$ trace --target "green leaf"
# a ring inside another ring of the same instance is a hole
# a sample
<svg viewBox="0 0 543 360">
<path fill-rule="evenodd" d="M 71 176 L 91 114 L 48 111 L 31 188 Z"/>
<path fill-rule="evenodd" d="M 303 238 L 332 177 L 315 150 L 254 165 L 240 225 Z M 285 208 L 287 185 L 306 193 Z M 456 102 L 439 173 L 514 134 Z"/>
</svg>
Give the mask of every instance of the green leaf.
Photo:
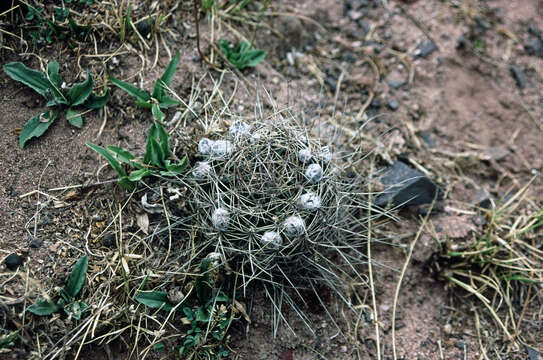
<svg viewBox="0 0 543 360">
<path fill-rule="evenodd" d="M 156 134 L 158 138 L 158 141 L 162 149 L 162 151 L 164 155 L 163 159 L 164 161 L 170 157 L 172 156 L 172 155 L 169 144 L 170 136 L 169 134 L 159 122 L 155 122 Z"/>
<path fill-rule="evenodd" d="M 258 65 L 265 57 L 266 56 L 266 52 L 262 50 L 252 50 L 248 52 L 244 58 L 243 64 L 243 68 L 250 67 L 254 67 Z"/>
<path fill-rule="evenodd" d="M 54 61 L 53 61 L 48 64 L 47 69 L 47 75 L 49 80 L 57 89 L 61 87 L 62 81 L 62 79 L 59 74 L 59 66 L 58 62 Z"/>
<path fill-rule="evenodd" d="M 114 158 L 112 154 L 102 147 L 91 143 L 86 143 L 86 146 L 97 152 L 105 158 L 116 172 L 120 178 L 126 177 L 127 175 L 125 171 L 122 167 L 120 163 Z"/>
<path fill-rule="evenodd" d="M 210 282 L 209 270 L 211 263 L 211 259 L 206 258 L 201 261 L 199 268 L 200 272 L 200 276 L 196 277 L 194 284 L 197 296 L 201 304 L 205 304 L 211 299 L 212 295 L 212 288 Z"/>
<path fill-rule="evenodd" d="M 129 180 L 132 181 L 136 182 L 139 181 L 143 178 L 152 174 L 153 172 L 147 169 L 140 169 L 131 172 L 128 177 Z"/>
<path fill-rule="evenodd" d="M 103 95 L 97 95 L 93 93 L 91 95 L 85 104 L 84 104 L 87 108 L 92 109 L 97 109 L 102 107 L 106 105 L 108 102 L 110 98 L 110 93 L 108 88 Z"/>
<path fill-rule="evenodd" d="M 5 348 L 12 346 L 17 337 L 19 333 L 19 330 L 16 330 L 4 336 L 0 337 L 0 349 Z"/>
<path fill-rule="evenodd" d="M 29 311 L 34 314 L 40 316 L 46 316 L 58 311 L 60 309 L 54 303 L 47 301 L 43 300 L 35 303 L 28 307 L 28 311 Z"/>
<path fill-rule="evenodd" d="M 83 302 L 76 301 L 70 304 L 69 304 L 64 307 L 64 312 L 65 310 L 66 314 L 71 315 L 74 319 L 79 320 L 80 320 L 83 313 L 88 310 L 88 305 L 84 302 Z"/>
<path fill-rule="evenodd" d="M 14 80 L 18 81 L 31 88 L 39 94 L 48 99 L 50 98 L 50 94 L 54 91 L 52 85 L 47 78 L 42 72 L 31 69 L 27 67 L 23 64 L 19 62 L 13 62 L 5 65 L 3 67 L 4 72 L 10 77 Z"/>
<path fill-rule="evenodd" d="M 168 108 L 174 106 L 176 106 L 180 104 L 180 102 L 168 96 L 165 96 L 161 99 L 159 104 L 160 108 Z"/>
<path fill-rule="evenodd" d="M 149 130 L 146 142 L 146 150 L 143 161 L 146 164 L 151 164 L 161 169 L 165 169 L 165 161 L 167 157 L 164 151 L 164 147 L 159 144 L 159 141 L 165 136 L 161 133 L 165 131 L 161 125 L 155 120 Z M 168 154 L 171 154 L 168 144 Z"/>
<path fill-rule="evenodd" d="M 137 101 L 134 103 L 138 106 L 143 108 L 150 109 L 152 108 L 152 104 L 151 102 Z"/>
<path fill-rule="evenodd" d="M 86 78 L 83 82 L 79 83 L 73 85 L 68 94 L 72 106 L 82 105 L 89 97 L 92 92 L 94 85 L 92 76 L 88 70 L 86 72 Z"/>
<path fill-rule="evenodd" d="M 74 126 L 78 128 L 80 128 L 83 126 L 83 122 L 81 114 L 71 109 L 68 109 L 66 115 L 66 117 L 69 123 Z"/>
<path fill-rule="evenodd" d="M 75 38 L 80 40 L 84 39 L 91 29 L 91 25 L 90 24 L 85 26 L 78 25 L 71 17 L 68 17 L 69 25 L 72 32 Z"/>
<path fill-rule="evenodd" d="M 125 149 L 124 149 L 120 147 L 112 146 L 108 146 L 107 148 L 109 151 L 117 156 L 117 159 L 124 163 L 131 164 L 135 158 L 135 156 Z"/>
<path fill-rule="evenodd" d="M 124 188 L 125 190 L 132 191 L 136 188 L 136 184 L 133 182 L 129 180 L 128 176 L 124 176 L 119 179 L 118 185 Z"/>
<path fill-rule="evenodd" d="M 188 159 L 186 155 L 178 164 L 171 164 L 168 162 L 166 162 L 166 169 L 171 173 L 175 175 L 177 175 L 184 171 L 186 167 L 188 164 Z"/>
<path fill-rule="evenodd" d="M 219 42 L 219 47 L 221 51 L 225 56 L 229 60 L 232 54 L 232 50 L 231 45 L 227 40 L 221 39 Z"/>
<path fill-rule="evenodd" d="M 163 121 L 165 117 L 165 115 L 160 109 L 159 105 L 155 103 L 153 103 L 152 108 L 152 112 L 153 118 L 159 121 Z"/>
<path fill-rule="evenodd" d="M 151 96 L 146 92 L 126 82 L 117 79 L 111 76 L 110 78 L 111 82 L 129 94 L 134 97 L 140 102 L 148 102 L 151 98 Z"/>
<path fill-rule="evenodd" d="M 180 56 L 178 51 L 176 53 L 168 65 L 163 74 L 155 83 L 153 87 L 152 97 L 162 102 L 164 95 L 165 91 L 164 86 L 169 86 L 177 68 L 179 62 Z"/>
<path fill-rule="evenodd" d="M 75 297 L 79 293 L 83 286 L 86 278 L 86 274 L 88 266 L 88 255 L 84 255 L 84 256 L 80 258 L 74 266 L 64 289 L 71 297 Z"/>
<path fill-rule="evenodd" d="M 170 303 L 166 292 L 159 291 L 155 291 L 143 292 L 144 291 L 137 293 L 135 300 L 151 308 L 159 308 L 168 311 L 172 310 L 174 305 Z"/>
<path fill-rule="evenodd" d="M 33 117 L 26 123 L 19 135 L 19 143 L 21 150 L 28 140 L 34 137 L 39 137 L 45 133 L 45 132 L 54 121 L 58 115 L 58 110 L 50 110 L 52 111 L 47 111 Z"/>
</svg>

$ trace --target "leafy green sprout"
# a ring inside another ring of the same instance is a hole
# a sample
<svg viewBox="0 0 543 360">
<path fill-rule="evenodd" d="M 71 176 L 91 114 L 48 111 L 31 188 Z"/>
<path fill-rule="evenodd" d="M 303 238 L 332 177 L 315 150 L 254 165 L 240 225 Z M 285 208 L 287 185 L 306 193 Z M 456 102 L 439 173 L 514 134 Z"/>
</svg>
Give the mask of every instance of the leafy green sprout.
<svg viewBox="0 0 543 360">
<path fill-rule="evenodd" d="M 194 287 L 197 304 L 188 305 L 189 294 L 180 303 L 175 304 L 170 301 L 166 292 L 160 291 L 141 291 L 136 295 L 135 300 L 150 308 L 170 311 L 181 308 L 185 316 L 184 323 L 190 323 L 190 327 L 187 331 L 182 345 L 178 351 L 181 356 L 191 356 L 196 359 L 219 359 L 228 357 L 228 351 L 219 343 L 210 344 L 207 336 L 211 336 L 212 341 L 221 342 L 225 339 L 232 317 L 226 305 L 230 300 L 224 292 L 214 288 L 216 269 L 212 267 L 212 260 L 207 258 L 202 260 L 199 266 L 200 275 L 194 279 Z"/>
<path fill-rule="evenodd" d="M 86 303 L 82 301 L 76 300 L 77 296 L 80 292 L 85 282 L 87 269 L 88 269 L 88 255 L 84 255 L 75 264 L 69 277 L 56 302 L 49 300 L 41 300 L 29 306 L 28 311 L 39 316 L 47 316 L 59 311 L 62 310 L 69 316 L 77 320 L 81 319 L 82 314 L 89 308 Z"/>
<path fill-rule="evenodd" d="M 250 67 L 254 67 L 258 65 L 266 56 L 266 52 L 262 50 L 258 49 L 251 48 L 251 45 L 246 41 L 242 41 L 234 47 L 229 41 L 222 39 L 219 42 L 219 47 L 221 51 L 227 60 L 235 67 L 240 70 Z"/>
<path fill-rule="evenodd" d="M 111 76 L 110 79 L 112 83 L 126 92 L 130 95 L 136 98 L 136 105 L 143 108 L 151 109 L 154 118 L 159 121 L 164 121 L 165 115 L 160 109 L 165 109 L 170 107 L 179 105 L 180 102 L 167 95 L 167 87 L 169 86 L 177 68 L 179 61 L 179 53 L 177 52 L 170 62 L 162 76 L 154 83 L 152 91 L 150 94 L 129 83 L 119 80 Z"/>
<path fill-rule="evenodd" d="M 170 177 L 178 175 L 186 168 L 188 161 L 186 156 L 178 162 L 173 162 L 171 159 L 173 155 L 169 143 L 170 135 L 158 121 L 154 121 L 147 135 L 146 148 L 143 159 L 138 158 L 127 150 L 120 147 L 112 146 L 106 148 L 90 143 L 85 144 L 90 148 L 104 157 L 115 171 L 119 178 L 118 184 L 125 189 L 130 191 L 134 190 L 138 182 L 143 178 L 149 176 L 163 176 Z M 122 163 L 126 164 L 136 169 L 132 171 L 128 174 L 123 168 Z"/>
<path fill-rule="evenodd" d="M 74 109 L 78 107 L 83 107 L 90 110 L 100 108 L 106 105 L 109 100 L 109 90 L 102 95 L 93 94 L 94 82 L 89 70 L 86 71 L 86 79 L 82 82 L 74 84 L 71 88 L 64 88 L 62 79 L 59 74 L 59 64 L 55 61 L 51 61 L 47 66 L 46 72 L 43 72 L 31 69 L 19 62 L 15 62 L 9 63 L 3 66 L 4 72 L 14 80 L 20 82 L 32 89 L 47 100 L 46 106 L 51 109 L 35 116 L 28 120 L 21 132 L 19 136 L 19 145 L 22 150 L 27 141 L 34 137 L 39 137 L 43 135 L 56 119 L 62 110 L 67 108 L 66 117 L 69 123 L 77 128 L 81 128 L 83 124 L 82 114 Z"/>
</svg>

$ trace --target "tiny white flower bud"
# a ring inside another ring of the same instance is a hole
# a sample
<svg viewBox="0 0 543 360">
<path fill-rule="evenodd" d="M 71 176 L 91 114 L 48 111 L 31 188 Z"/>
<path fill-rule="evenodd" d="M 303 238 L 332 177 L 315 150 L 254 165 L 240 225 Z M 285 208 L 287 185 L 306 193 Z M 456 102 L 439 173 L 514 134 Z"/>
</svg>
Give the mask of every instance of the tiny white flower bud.
<svg viewBox="0 0 543 360">
<path fill-rule="evenodd" d="M 329 164 L 331 161 L 332 155 L 329 146 L 325 146 L 323 147 L 322 147 L 320 152 L 318 156 L 324 164 Z"/>
<path fill-rule="evenodd" d="M 198 150 L 201 155 L 209 155 L 211 151 L 212 146 L 214 142 L 214 141 L 207 138 L 203 138 L 199 141 L 198 146 Z"/>
<path fill-rule="evenodd" d="M 230 213 L 225 209 L 222 208 L 218 208 L 213 212 L 212 217 L 212 222 L 213 226 L 216 230 L 223 231 L 227 229 L 229 225 L 230 219 Z"/>
<path fill-rule="evenodd" d="M 235 138 L 237 137 L 249 135 L 249 130 L 250 126 L 247 124 L 240 120 L 235 120 L 232 124 L 229 129 L 229 132 L 231 136 Z"/>
<path fill-rule="evenodd" d="M 283 245 L 283 241 L 280 234 L 278 232 L 272 231 L 266 231 L 262 236 L 260 240 L 263 246 L 265 246 L 275 248 L 279 248 Z"/>
<path fill-rule="evenodd" d="M 298 237 L 302 235 L 305 231 L 305 223 L 303 219 L 301 217 L 297 216 L 290 216 L 283 222 L 283 226 L 285 234 L 289 237 Z"/>
<path fill-rule="evenodd" d="M 229 156 L 233 151 L 233 146 L 231 142 L 227 140 L 216 140 L 218 141 L 214 141 L 211 147 L 211 155 L 217 158 L 223 158 Z"/>
<path fill-rule="evenodd" d="M 304 210 L 314 211 L 318 210 L 321 206 L 321 199 L 319 195 L 313 192 L 309 192 L 304 194 L 300 197 L 300 204 L 301 208 L 306 209 Z"/>
<path fill-rule="evenodd" d="M 307 167 L 307 168 L 305 172 L 305 176 L 309 182 L 313 183 L 314 184 L 319 182 L 323 177 L 323 171 L 320 165 L 316 164 L 312 164 Z"/>
<path fill-rule="evenodd" d="M 308 148 L 304 148 L 306 149 L 301 149 L 298 153 L 298 159 L 301 163 L 306 164 L 307 164 L 311 161 L 312 157 L 311 150 Z"/>
<path fill-rule="evenodd" d="M 214 262 L 217 262 L 221 260 L 221 254 L 217 252 L 212 252 L 205 256 Z"/>
<path fill-rule="evenodd" d="M 206 179 L 204 178 L 208 177 L 211 172 L 211 165 L 206 161 L 201 161 L 203 162 L 198 162 L 194 168 L 193 167 L 192 173 L 193 177 L 199 180 Z"/>
</svg>

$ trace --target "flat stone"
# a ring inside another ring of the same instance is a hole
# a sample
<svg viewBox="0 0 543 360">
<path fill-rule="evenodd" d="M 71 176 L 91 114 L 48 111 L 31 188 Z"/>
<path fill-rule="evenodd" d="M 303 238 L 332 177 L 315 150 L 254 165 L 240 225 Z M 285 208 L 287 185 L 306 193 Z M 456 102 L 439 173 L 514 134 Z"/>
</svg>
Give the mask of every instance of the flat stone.
<svg viewBox="0 0 543 360">
<path fill-rule="evenodd" d="M 418 45 L 414 52 L 415 59 L 416 58 L 425 58 L 435 51 L 439 49 L 438 48 L 431 40 L 426 40 L 424 41 Z"/>
<path fill-rule="evenodd" d="M 13 254 L 8 255 L 6 259 L 5 260 L 5 264 L 8 269 L 13 271 L 17 269 L 19 266 L 23 264 L 23 258 L 17 254 L 15 253 L 11 253 Z"/>
<path fill-rule="evenodd" d="M 394 100 L 390 100 L 392 101 L 388 102 L 387 106 L 390 110 L 395 111 L 399 108 L 399 105 L 398 101 Z"/>
<path fill-rule="evenodd" d="M 539 360 L 540 358 L 539 354 L 540 355 L 543 355 L 538 351 L 534 349 L 529 346 L 525 345 L 525 350 L 529 357 L 529 360 Z"/>
<path fill-rule="evenodd" d="M 510 67 L 510 71 L 512 76 L 516 82 L 518 87 L 521 89 L 524 89 L 526 85 L 527 79 L 526 75 L 524 71 L 521 67 L 513 65 Z"/>
<path fill-rule="evenodd" d="M 385 187 L 385 189 L 375 200 L 376 205 L 383 207 L 389 206 L 400 208 L 413 205 L 418 205 L 431 203 L 437 195 L 437 200 L 443 199 L 443 192 L 438 186 L 422 173 L 397 160 L 384 174 L 380 180 Z"/>
<path fill-rule="evenodd" d="M 434 148 L 436 145 L 434 140 L 432 137 L 430 132 L 428 131 L 422 131 L 420 134 L 421 139 L 424 141 L 429 148 Z"/>
<path fill-rule="evenodd" d="M 35 237 L 37 238 L 33 238 L 30 242 L 29 247 L 34 248 L 38 248 L 42 246 L 43 242 L 43 240 L 39 238 Z"/>
<path fill-rule="evenodd" d="M 534 56 L 538 56 L 542 58 L 543 58 L 543 40 L 539 38 L 535 37 L 531 37 L 526 43 L 524 46 L 525 51 L 529 54 L 528 55 Z"/>
<path fill-rule="evenodd" d="M 392 88 L 394 89 L 398 89 L 405 85 L 407 83 L 402 79 L 392 79 L 388 81 L 388 85 Z"/>
</svg>

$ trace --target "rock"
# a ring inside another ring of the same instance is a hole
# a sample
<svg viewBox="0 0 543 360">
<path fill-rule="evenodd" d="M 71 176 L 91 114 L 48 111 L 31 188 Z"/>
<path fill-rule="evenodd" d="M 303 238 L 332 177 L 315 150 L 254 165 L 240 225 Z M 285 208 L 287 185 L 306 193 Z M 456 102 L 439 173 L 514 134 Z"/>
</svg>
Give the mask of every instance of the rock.
<svg viewBox="0 0 543 360">
<path fill-rule="evenodd" d="M 23 258 L 17 254 L 15 253 L 11 253 L 13 254 L 8 255 L 6 259 L 5 260 L 5 264 L 8 269 L 13 271 L 17 269 L 19 266 L 23 264 Z"/>
<path fill-rule="evenodd" d="M 390 110 L 395 111 L 399 108 L 399 105 L 398 101 L 397 101 L 393 99 L 393 100 L 390 101 L 387 105 L 387 106 Z"/>
<path fill-rule="evenodd" d="M 136 28 L 137 30 L 144 38 L 151 33 L 152 29 L 154 25 L 154 19 L 150 19 L 148 18 L 137 23 Z"/>
<path fill-rule="evenodd" d="M 109 234 L 104 235 L 101 240 L 102 245 L 108 247 L 112 247 L 116 245 L 116 242 L 115 235 L 111 233 L 107 233 Z"/>
<path fill-rule="evenodd" d="M 543 355 L 538 351 L 534 349 L 529 346 L 525 345 L 525 350 L 528 355 L 529 359 L 530 360 L 539 360 L 540 358 L 539 354 L 540 355 Z"/>
<path fill-rule="evenodd" d="M 356 21 L 360 19 L 363 16 L 362 12 L 354 10 L 349 10 L 348 12 L 347 10 L 347 15 L 352 21 Z"/>
<path fill-rule="evenodd" d="M 415 59 L 416 58 L 425 58 L 435 51 L 438 50 L 437 46 L 430 40 L 426 40 L 424 41 L 418 45 L 414 52 Z"/>
<path fill-rule="evenodd" d="M 30 242 L 29 247 L 34 248 L 38 248 L 42 246 L 43 242 L 43 240 L 39 238 L 35 237 Z"/>
<path fill-rule="evenodd" d="M 365 35 L 369 32 L 371 28 L 371 24 L 368 22 L 363 20 L 359 20 L 358 23 L 358 24 L 362 29 Z"/>
<path fill-rule="evenodd" d="M 472 203 L 473 203 L 476 209 L 479 208 L 490 209 L 492 206 L 493 200 L 491 196 L 487 191 L 482 188 L 480 188 L 476 193 L 472 199 Z"/>
<path fill-rule="evenodd" d="M 478 226 L 482 226 L 486 225 L 487 221 L 485 217 L 480 214 L 477 214 L 472 217 L 472 219 L 473 223 Z"/>
<path fill-rule="evenodd" d="M 334 93 L 336 90 L 336 80 L 331 76 L 326 76 L 325 80 L 326 86 L 327 84 L 329 88 L 332 93 Z"/>
<path fill-rule="evenodd" d="M 392 79 L 388 81 L 388 85 L 392 88 L 394 89 L 398 89 L 405 85 L 407 83 L 402 79 Z"/>
<path fill-rule="evenodd" d="M 435 142 L 431 136 L 430 132 L 428 131 L 422 131 L 420 134 L 421 139 L 424 141 L 429 148 L 434 148 L 436 144 L 435 143 Z"/>
<path fill-rule="evenodd" d="M 383 207 L 389 206 L 402 208 L 407 206 L 431 203 L 437 195 L 437 200 L 441 200 L 443 196 L 442 190 L 426 176 L 422 173 L 409 167 L 409 166 L 397 160 L 385 173 L 380 180 L 383 185 L 385 185 L 385 189 L 375 200 L 376 205 Z"/>
<path fill-rule="evenodd" d="M 348 52 L 343 53 L 342 57 L 341 55 L 342 60 L 343 60 L 349 63 L 353 63 L 356 62 L 356 58 L 357 59 L 354 53 L 348 51 Z"/>
<path fill-rule="evenodd" d="M 510 71 L 512 76 L 515 80 L 517 84 L 517 85 L 520 89 L 524 89 L 526 85 L 527 80 L 526 75 L 524 71 L 521 67 L 513 65 L 510 67 Z"/>
<path fill-rule="evenodd" d="M 525 51 L 529 54 L 528 55 L 534 56 L 538 56 L 542 58 L 543 58 L 543 40 L 539 38 L 535 37 L 533 37 L 528 40 L 524 46 Z"/>
</svg>

